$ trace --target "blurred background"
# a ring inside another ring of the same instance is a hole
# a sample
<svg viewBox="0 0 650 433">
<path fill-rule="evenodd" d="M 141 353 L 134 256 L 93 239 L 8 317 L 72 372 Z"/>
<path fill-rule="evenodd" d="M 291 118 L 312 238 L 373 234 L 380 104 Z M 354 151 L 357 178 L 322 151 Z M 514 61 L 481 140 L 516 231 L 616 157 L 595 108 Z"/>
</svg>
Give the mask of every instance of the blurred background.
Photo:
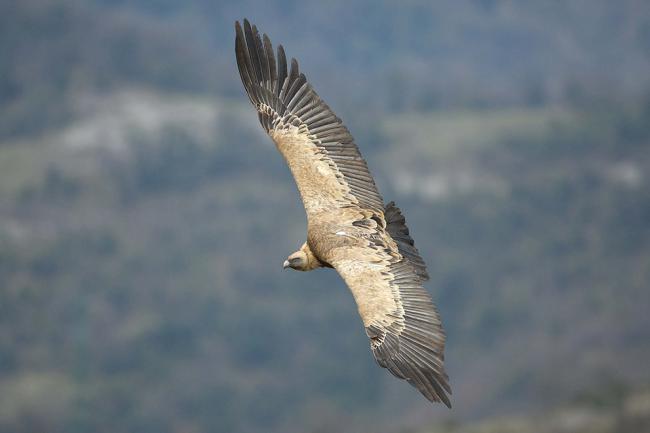
<svg viewBox="0 0 650 433">
<path fill-rule="evenodd" d="M 8 432 L 233 432 L 413 432 L 650 432 L 650 3 L 644 0 L 505 1 L 497 0 L 395 1 L 75 0 L 0 0 L 0 430 Z M 282 272 L 282 261 L 305 240 L 305 213 L 285 163 L 263 131 L 239 81 L 234 54 L 234 20 L 246 17 L 299 60 L 309 80 L 351 129 L 386 201 L 393 200 L 402 208 L 432 277 L 427 286 L 440 309 L 448 336 L 447 364 L 453 390 L 453 411 L 429 404 L 414 389 L 376 366 L 351 295 L 334 271 Z"/>
</svg>

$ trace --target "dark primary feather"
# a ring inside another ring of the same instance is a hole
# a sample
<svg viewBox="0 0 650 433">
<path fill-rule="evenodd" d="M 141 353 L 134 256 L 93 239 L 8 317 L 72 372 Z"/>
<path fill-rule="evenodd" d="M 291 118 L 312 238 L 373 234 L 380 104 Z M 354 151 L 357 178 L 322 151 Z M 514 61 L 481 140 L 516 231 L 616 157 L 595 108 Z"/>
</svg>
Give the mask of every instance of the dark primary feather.
<svg viewBox="0 0 650 433">
<path fill-rule="evenodd" d="M 238 21 L 235 25 L 236 31 L 236 56 L 240 75 L 248 96 L 259 112 L 260 122 L 267 132 L 287 125 L 306 126 L 310 139 L 340 174 L 339 182 L 346 184 L 350 189 L 351 193 L 362 207 L 383 212 L 383 201 L 369 172 L 366 162 L 361 156 L 351 134 L 342 122 L 317 94 L 299 69 L 298 62 L 293 58 L 288 69 L 284 49 L 279 45 L 276 59 L 269 38 L 265 35 L 261 39 L 256 28 L 244 19 L 243 31 Z"/>
<path fill-rule="evenodd" d="M 401 257 L 394 258 L 382 272 L 388 279 L 388 286 L 401 305 L 403 311 L 396 311 L 388 315 L 390 325 L 369 325 L 365 330 L 371 341 L 371 349 L 379 365 L 387 369 L 395 376 L 405 380 L 415 387 L 431 402 L 442 402 L 450 408 L 451 404 L 447 394 L 451 394 L 448 377 L 444 370 L 444 358 L 445 336 L 438 312 L 423 284 L 428 277 L 425 265 L 416 248 L 407 228 L 405 218 L 392 201 L 385 208 L 386 229 L 398 246 Z M 391 252 L 380 238 L 372 238 L 368 247 Z M 368 220 L 362 220 L 352 224 L 358 226 L 372 227 Z"/>
<path fill-rule="evenodd" d="M 404 379 L 419 390 L 431 402 L 442 402 L 451 409 L 449 397 L 451 390 L 443 365 L 444 357 L 445 336 L 437 310 L 428 293 L 423 287 L 421 277 L 415 273 L 413 266 L 405 259 L 391 264 L 389 273 L 394 277 L 390 284 L 399 294 L 404 312 L 402 318 L 396 311 L 395 318 L 399 319 L 387 327 L 372 325 L 366 328 L 366 332 L 371 340 L 371 349 L 379 365 L 387 369 L 398 378 Z"/>
</svg>

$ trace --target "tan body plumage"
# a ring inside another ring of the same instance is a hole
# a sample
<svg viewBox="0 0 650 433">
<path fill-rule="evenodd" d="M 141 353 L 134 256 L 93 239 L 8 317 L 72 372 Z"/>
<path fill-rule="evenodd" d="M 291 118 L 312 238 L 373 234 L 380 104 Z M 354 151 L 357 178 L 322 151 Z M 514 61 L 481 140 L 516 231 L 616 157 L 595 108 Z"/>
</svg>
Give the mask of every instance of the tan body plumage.
<svg viewBox="0 0 650 433">
<path fill-rule="evenodd" d="M 284 49 L 279 45 L 276 58 L 267 35 L 260 39 L 257 29 L 244 20 L 244 29 L 236 22 L 236 54 L 240 74 L 249 98 L 258 111 L 260 121 L 287 162 L 300 193 L 307 215 L 307 240 L 300 249 L 288 257 L 284 266 L 305 271 L 323 267 L 333 267 L 342 277 L 352 292 L 377 362 L 399 378 L 405 379 L 431 401 L 441 401 L 450 407 L 448 396 L 451 392 L 443 365 L 445 337 L 438 314 L 423 284 L 428 278 L 426 267 L 415 246 L 399 209 L 392 202 L 385 206 L 372 177 L 349 132 L 342 122 L 320 98 L 300 72 L 294 58 L 288 71 Z"/>
</svg>

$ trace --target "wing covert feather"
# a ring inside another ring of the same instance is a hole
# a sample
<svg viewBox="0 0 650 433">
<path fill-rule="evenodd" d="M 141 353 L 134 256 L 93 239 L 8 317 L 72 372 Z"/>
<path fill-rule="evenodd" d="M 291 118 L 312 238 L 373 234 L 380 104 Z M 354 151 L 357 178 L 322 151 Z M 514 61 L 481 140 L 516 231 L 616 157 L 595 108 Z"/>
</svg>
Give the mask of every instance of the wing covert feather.
<svg viewBox="0 0 650 433">
<path fill-rule="evenodd" d="M 238 66 L 241 78 L 249 98 L 258 111 L 260 122 L 275 143 L 287 162 L 298 187 L 308 215 L 339 207 L 354 205 L 382 212 L 385 206 L 365 161 L 360 154 L 349 131 L 336 115 L 314 90 L 300 70 L 296 60 L 292 59 L 287 74 L 287 60 L 282 46 L 278 46 L 277 57 L 274 55 L 270 39 L 265 35 L 261 39 L 256 27 L 245 20 L 243 28 L 237 21 L 235 47 Z"/>
<path fill-rule="evenodd" d="M 413 265 L 388 243 L 389 248 L 373 248 L 371 243 L 367 246 L 340 248 L 333 252 L 330 262 L 342 277 L 352 292 L 371 344 L 373 355 L 380 366 L 386 368 L 395 376 L 405 380 L 417 389 L 430 401 L 442 402 L 449 407 L 451 390 L 444 368 L 444 355 L 445 337 L 438 312 Z"/>
</svg>

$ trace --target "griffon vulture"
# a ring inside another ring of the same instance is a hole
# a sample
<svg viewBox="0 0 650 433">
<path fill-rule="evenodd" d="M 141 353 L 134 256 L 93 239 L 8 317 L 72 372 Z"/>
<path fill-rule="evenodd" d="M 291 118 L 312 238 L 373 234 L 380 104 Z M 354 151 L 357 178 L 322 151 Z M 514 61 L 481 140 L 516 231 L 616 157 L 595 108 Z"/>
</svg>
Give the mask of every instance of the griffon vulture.
<svg viewBox="0 0 650 433">
<path fill-rule="evenodd" d="M 335 268 L 349 287 L 357 304 L 373 354 L 378 364 L 415 387 L 431 402 L 442 402 L 451 408 L 448 395 L 451 391 L 443 365 L 445 336 L 437 310 L 422 283 L 429 279 L 425 264 L 414 244 L 399 208 L 392 202 L 385 205 L 365 162 L 347 128 L 314 90 L 293 58 L 288 66 L 283 47 L 279 46 L 275 55 L 267 35 L 260 36 L 256 27 L 244 20 L 243 27 L 236 22 L 236 58 L 241 79 L 250 100 L 257 110 L 261 124 L 285 159 L 295 180 L 307 214 L 307 241 L 284 262 L 284 267 L 304 271 L 325 267 Z"/>
</svg>

